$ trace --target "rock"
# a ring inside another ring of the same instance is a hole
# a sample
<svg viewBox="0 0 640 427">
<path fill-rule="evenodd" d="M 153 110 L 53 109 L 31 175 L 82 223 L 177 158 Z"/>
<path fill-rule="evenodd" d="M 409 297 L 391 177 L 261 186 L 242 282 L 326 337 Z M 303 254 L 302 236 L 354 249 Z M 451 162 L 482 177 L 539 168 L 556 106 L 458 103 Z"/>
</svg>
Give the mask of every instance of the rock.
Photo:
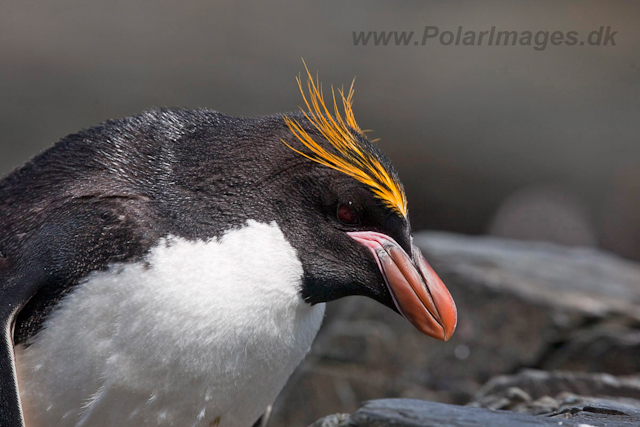
<svg viewBox="0 0 640 427">
<path fill-rule="evenodd" d="M 585 371 L 594 372 L 600 371 L 618 375 L 623 375 L 640 371 L 640 330 L 624 326 L 603 324 L 590 329 L 578 330 L 570 334 L 564 343 L 554 351 L 549 353 L 546 359 L 538 367 L 549 370 Z"/>
<path fill-rule="evenodd" d="M 576 414 L 587 413 L 579 416 L 593 417 L 593 413 L 608 415 L 623 415 L 640 411 L 640 377 L 623 377 L 619 378 L 606 374 L 559 372 L 549 372 L 526 370 L 516 375 L 500 376 L 492 379 L 479 390 L 474 401 L 469 403 L 468 406 L 492 409 L 507 409 L 522 413 L 560 418 L 575 418 Z M 526 400 L 521 396 L 533 396 L 534 400 Z M 500 407 L 496 408 L 496 402 L 500 402 Z"/>
<path fill-rule="evenodd" d="M 492 289 L 519 296 L 531 302 L 537 302 L 555 308 L 562 308 L 584 315 L 599 317 L 610 315 L 619 315 L 636 320 L 640 320 L 640 266 L 613 255 L 591 248 L 568 248 L 541 242 L 524 242 L 488 237 L 471 237 L 439 232 L 417 233 L 414 242 L 438 265 L 449 274 L 453 273 Z"/>
<path fill-rule="evenodd" d="M 488 408 L 489 409 L 493 409 L 516 410 L 517 406 L 523 403 L 529 404 L 533 400 L 528 393 L 517 387 L 510 387 L 504 390 L 500 390 L 494 393 L 481 396 L 475 401 L 468 404 L 468 406 Z"/>
<path fill-rule="evenodd" d="M 536 370 L 525 370 L 515 375 L 506 375 L 498 376 L 490 380 L 476 393 L 475 402 L 479 402 L 491 396 L 509 397 L 509 390 L 516 388 L 535 399 L 545 396 L 555 396 L 561 393 L 566 392 L 584 396 L 596 396 L 625 397 L 640 400 L 640 376 L 617 377 L 607 374 L 600 374 L 577 372 L 548 372 Z"/>
<path fill-rule="evenodd" d="M 477 408 L 408 399 L 384 399 L 366 402 L 356 413 L 352 415 L 348 425 L 352 427 L 381 427 L 385 426 L 406 427 L 487 427 L 527 427 L 558 426 L 581 427 L 591 426 L 628 427 L 640 425 L 640 409 L 626 408 L 622 410 L 604 405 L 576 408 L 553 417 L 506 411 L 499 411 L 482 408 Z"/>
<path fill-rule="evenodd" d="M 498 375 L 517 372 L 523 368 L 556 369 L 575 369 L 624 375 L 640 371 L 640 353 L 640 265 L 594 249 L 568 248 L 550 244 L 513 241 L 497 238 L 464 236 L 438 232 L 425 232 L 413 236 L 427 259 L 449 288 L 458 306 L 459 319 L 457 331 L 449 342 L 439 342 L 424 336 L 394 312 L 367 298 L 353 297 L 328 304 L 326 320 L 308 358 L 294 375 L 274 407 L 274 425 L 291 426 L 307 425 L 326 414 L 342 412 L 354 413 L 363 400 L 391 397 L 404 397 L 460 404 L 467 404 L 484 383 Z M 582 395 L 582 389 L 557 387 L 547 392 L 534 393 L 519 384 L 511 384 L 528 394 L 534 400 L 566 391 Z M 518 404 L 510 401 L 493 403 L 515 408 Z"/>
<path fill-rule="evenodd" d="M 511 387 L 506 390 L 506 396 L 510 401 L 514 402 L 518 402 L 527 403 L 531 401 L 531 397 L 527 393 L 520 389 L 516 387 Z"/>
<path fill-rule="evenodd" d="M 555 399 L 549 396 L 544 396 L 530 403 L 520 404 L 515 408 L 517 412 L 532 413 L 530 414 L 536 415 L 549 414 L 554 412 L 560 407 L 560 403 Z"/>
<path fill-rule="evenodd" d="M 553 416 L 559 416 L 567 412 L 574 413 L 576 408 L 583 411 L 604 413 L 616 415 L 629 410 L 640 410 L 640 400 L 622 397 L 614 398 L 595 397 L 581 396 L 565 392 L 556 396 L 556 400 L 559 404 L 559 408 Z"/>
<path fill-rule="evenodd" d="M 350 414 L 334 414 L 325 417 L 313 423 L 308 427 L 348 427 L 350 419 Z"/>
</svg>

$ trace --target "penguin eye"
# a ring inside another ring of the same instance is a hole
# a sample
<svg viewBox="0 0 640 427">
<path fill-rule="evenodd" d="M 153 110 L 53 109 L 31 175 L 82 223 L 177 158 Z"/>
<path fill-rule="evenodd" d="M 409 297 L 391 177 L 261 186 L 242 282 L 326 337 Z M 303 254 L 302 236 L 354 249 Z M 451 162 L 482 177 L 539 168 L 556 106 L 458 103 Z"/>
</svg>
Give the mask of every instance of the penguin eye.
<svg viewBox="0 0 640 427">
<path fill-rule="evenodd" d="M 348 204 L 339 204 L 337 211 L 337 216 L 340 222 L 346 225 L 358 225 L 360 222 L 359 218 L 355 210 L 350 206 L 351 202 Z"/>
</svg>

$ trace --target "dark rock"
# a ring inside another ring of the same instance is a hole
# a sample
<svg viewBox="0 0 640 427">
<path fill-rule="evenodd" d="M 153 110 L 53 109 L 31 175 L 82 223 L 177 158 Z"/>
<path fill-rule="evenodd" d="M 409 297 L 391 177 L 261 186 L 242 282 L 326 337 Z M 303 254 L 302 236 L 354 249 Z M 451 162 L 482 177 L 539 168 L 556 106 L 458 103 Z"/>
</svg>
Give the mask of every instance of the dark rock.
<svg viewBox="0 0 640 427">
<path fill-rule="evenodd" d="M 476 394 L 475 399 L 476 403 L 491 396 L 508 397 L 508 391 L 514 388 L 518 388 L 534 399 L 546 396 L 555 396 L 563 392 L 567 392 L 584 396 L 603 396 L 632 398 L 640 400 L 640 376 L 617 377 L 607 374 L 600 374 L 577 372 L 549 372 L 534 370 L 525 370 L 515 375 L 504 375 L 493 378 L 482 387 Z"/>
<path fill-rule="evenodd" d="M 563 393 L 557 396 L 555 400 L 559 403 L 559 408 L 555 411 L 546 415 L 553 418 L 567 418 L 571 419 L 588 418 L 595 418 L 597 413 L 597 419 L 608 420 L 612 422 L 616 420 L 636 417 L 640 412 L 640 400 L 625 398 L 603 398 L 579 396 L 568 393 Z"/>
<path fill-rule="evenodd" d="M 532 371 L 528 370 L 517 375 L 496 377 L 480 389 L 474 401 L 468 404 L 468 406 L 492 409 L 507 409 L 518 412 L 564 419 L 605 420 L 609 422 L 624 420 L 640 412 L 640 379 L 636 377 L 628 378 L 619 378 L 606 374 Z M 532 396 L 537 400 L 527 401 L 521 397 Z M 576 394 L 577 390 L 584 395 Z M 497 402 L 501 404 L 496 408 Z"/>
<path fill-rule="evenodd" d="M 381 427 L 385 426 L 408 427 L 482 427 L 503 427 L 565 426 L 574 427 L 597 426 L 620 427 L 640 426 L 640 409 L 626 408 L 622 410 L 608 406 L 588 406 L 580 408 L 573 412 L 568 411 L 560 417 L 552 417 L 505 411 L 499 411 L 482 408 L 476 408 L 407 399 L 385 399 L 366 402 L 356 413 L 351 416 L 349 423 L 349 427 Z"/>
<path fill-rule="evenodd" d="M 618 325 L 608 325 L 604 324 L 585 330 L 578 330 L 570 334 L 565 343 L 553 352 L 541 363 L 540 368 L 551 370 L 583 371 L 596 372 L 600 371 L 618 375 L 640 372 L 640 330 Z"/>
</svg>

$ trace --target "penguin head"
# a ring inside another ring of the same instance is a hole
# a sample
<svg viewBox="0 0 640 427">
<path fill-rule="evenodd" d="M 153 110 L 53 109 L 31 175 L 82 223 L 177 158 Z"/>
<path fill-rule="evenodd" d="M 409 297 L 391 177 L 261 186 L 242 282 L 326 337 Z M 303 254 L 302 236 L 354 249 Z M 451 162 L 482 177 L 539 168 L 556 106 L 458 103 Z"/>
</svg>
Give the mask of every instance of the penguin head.
<svg viewBox="0 0 640 427">
<path fill-rule="evenodd" d="M 356 124 L 352 109 L 353 85 L 346 96 L 339 90 L 339 95 L 344 111 L 344 117 L 340 112 L 333 92 L 333 114 L 329 114 L 320 86 L 308 74 L 308 96 L 297 79 L 308 110 L 283 117 L 289 132 L 280 140 L 289 151 L 280 168 L 287 171 L 280 181 L 280 197 L 275 199 L 273 207 L 284 234 L 296 249 L 304 270 L 301 293 L 306 303 L 315 304 L 353 295 L 367 296 L 398 312 L 423 333 L 442 340 L 448 340 L 455 329 L 457 321 L 456 307 L 448 290 L 413 243 L 405 193 L 397 173 L 389 161 Z"/>
</svg>

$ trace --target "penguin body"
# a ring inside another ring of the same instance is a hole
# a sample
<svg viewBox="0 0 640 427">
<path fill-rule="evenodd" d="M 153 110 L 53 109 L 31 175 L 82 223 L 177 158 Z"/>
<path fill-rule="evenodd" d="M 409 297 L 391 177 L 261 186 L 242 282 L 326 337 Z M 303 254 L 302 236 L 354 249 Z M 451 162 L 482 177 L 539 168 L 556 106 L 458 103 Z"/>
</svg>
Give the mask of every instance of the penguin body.
<svg viewBox="0 0 640 427">
<path fill-rule="evenodd" d="M 352 93 L 343 99 L 346 117 L 330 116 L 311 79 L 309 112 L 253 118 L 236 118 L 208 110 L 159 109 L 104 124 L 69 136 L 0 182 L 0 325 L 4 332 L 0 345 L 0 424 L 7 426 L 36 426 L 251 426 L 276 396 L 309 349 L 321 323 L 325 303 L 349 295 L 367 295 L 401 314 L 424 333 L 446 341 L 456 325 L 455 306 L 447 290 L 412 242 L 404 192 L 390 163 L 356 126 L 350 107 Z"/>
<path fill-rule="evenodd" d="M 50 419 L 60 420 L 58 426 L 104 426 L 155 425 L 210 426 L 217 420 L 223 426 L 251 426 L 274 400 L 286 380 L 308 351 L 322 320 L 325 304 L 309 306 L 300 297 L 302 265 L 276 223 L 265 224 L 250 220 L 245 227 L 225 233 L 220 239 L 192 241 L 169 236 L 149 251 L 144 262 L 117 264 L 88 276 L 54 311 L 31 346 L 18 346 L 16 351 L 19 385 L 27 426 L 45 426 Z"/>
</svg>

